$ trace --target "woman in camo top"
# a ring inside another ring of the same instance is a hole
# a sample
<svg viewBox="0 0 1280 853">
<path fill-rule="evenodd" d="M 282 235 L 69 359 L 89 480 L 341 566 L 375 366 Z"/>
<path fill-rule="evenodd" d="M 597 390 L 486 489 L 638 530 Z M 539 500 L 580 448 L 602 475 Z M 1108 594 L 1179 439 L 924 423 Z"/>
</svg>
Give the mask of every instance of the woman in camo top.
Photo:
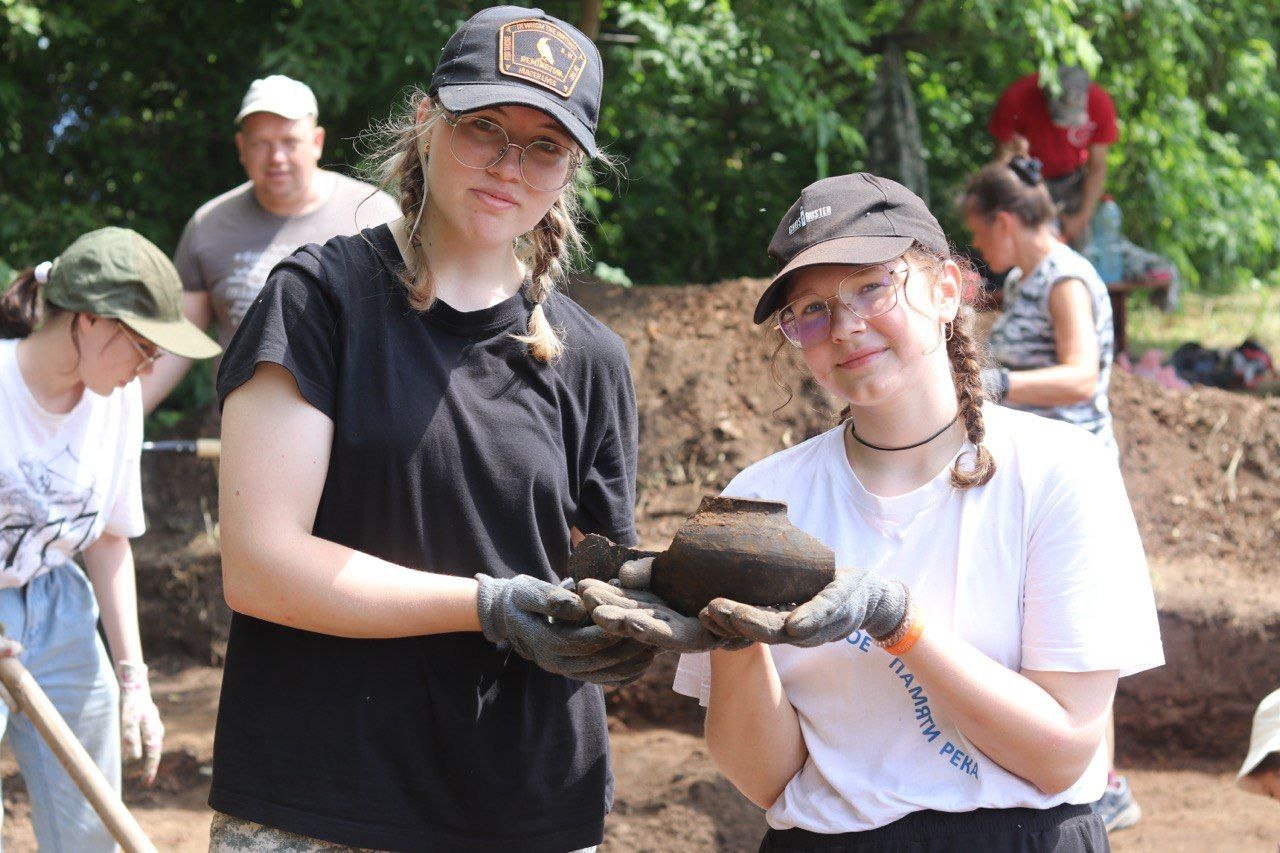
<svg viewBox="0 0 1280 853">
<path fill-rule="evenodd" d="M 987 373 L 988 385 L 1002 404 L 1085 427 L 1115 449 L 1107 393 L 1114 352 L 1112 313 L 1106 287 L 1090 262 L 1059 239 L 1054 229 L 1056 209 L 1041 176 L 1039 161 L 1019 154 L 1007 162 L 995 162 L 983 168 L 969 181 L 961 206 L 974 243 L 994 272 L 1011 271 L 1004 285 L 1004 310 L 990 332 L 990 352 L 999 366 Z"/>
</svg>

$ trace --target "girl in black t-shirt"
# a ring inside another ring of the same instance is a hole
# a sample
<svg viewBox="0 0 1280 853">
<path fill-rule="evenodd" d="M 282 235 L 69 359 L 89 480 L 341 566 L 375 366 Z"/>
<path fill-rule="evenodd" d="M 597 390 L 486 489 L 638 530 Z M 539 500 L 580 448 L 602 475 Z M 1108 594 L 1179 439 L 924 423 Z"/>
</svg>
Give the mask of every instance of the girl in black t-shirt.
<svg viewBox="0 0 1280 853">
<path fill-rule="evenodd" d="M 500 7 L 478 12 L 447 43 L 426 95 L 415 95 L 407 121 L 384 153 L 384 178 L 397 186 L 404 219 L 299 251 L 276 267 L 230 345 L 217 384 L 224 405 L 221 510 L 225 593 L 233 614 L 215 744 L 212 850 L 337 844 L 382 849 L 570 851 L 598 844 L 612 793 L 601 685 L 631 680 L 649 664 L 653 650 L 592 626 L 576 593 L 560 586 L 571 542 L 586 532 L 634 543 L 635 405 L 626 353 L 620 339 L 553 288 L 562 263 L 579 236 L 574 224 L 575 176 L 584 158 L 597 155 L 594 138 L 601 85 L 600 55 L 582 32 L 537 10 Z"/>
</svg>

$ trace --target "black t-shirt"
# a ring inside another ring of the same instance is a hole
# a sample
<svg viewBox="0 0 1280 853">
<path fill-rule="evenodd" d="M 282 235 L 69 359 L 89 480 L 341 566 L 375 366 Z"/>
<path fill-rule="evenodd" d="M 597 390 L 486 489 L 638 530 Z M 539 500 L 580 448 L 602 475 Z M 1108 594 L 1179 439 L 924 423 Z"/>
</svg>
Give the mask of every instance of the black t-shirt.
<svg viewBox="0 0 1280 853">
<path fill-rule="evenodd" d="M 217 381 L 220 400 L 248 380 L 259 362 L 279 363 L 292 373 L 304 398 L 336 424 L 329 465 L 313 534 L 410 568 L 464 576 L 529 574 L 555 583 L 565 571 L 572 526 L 630 544 L 635 538 L 636 414 L 627 352 L 619 337 L 562 294 L 549 296 L 544 310 L 567 344 L 561 360 L 539 364 L 511 334 L 525 332 L 532 305 L 522 292 L 491 308 L 462 313 L 438 300 L 426 314 L 413 310 L 392 271 L 401 258 L 387 226 L 301 249 L 276 267 L 229 346 Z M 613 795 L 601 688 L 546 672 L 475 632 L 384 640 L 346 639 L 299 630 L 235 613 L 232 621 L 216 733 L 210 805 L 220 812 L 345 845 L 402 850 L 567 851 L 599 843 Z"/>
</svg>

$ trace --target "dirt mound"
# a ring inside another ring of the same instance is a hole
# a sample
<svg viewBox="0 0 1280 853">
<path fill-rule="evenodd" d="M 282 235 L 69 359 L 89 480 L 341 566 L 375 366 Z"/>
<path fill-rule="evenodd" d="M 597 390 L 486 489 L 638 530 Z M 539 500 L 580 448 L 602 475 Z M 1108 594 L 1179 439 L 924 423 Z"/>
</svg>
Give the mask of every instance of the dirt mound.
<svg viewBox="0 0 1280 853">
<path fill-rule="evenodd" d="M 1153 756 L 1165 750 L 1216 756 L 1242 751 L 1252 704 L 1280 680 L 1280 658 L 1266 653 L 1280 638 L 1280 473 L 1280 401 L 1200 388 L 1183 394 L 1119 372 L 1113 378 L 1111 398 L 1125 477 L 1152 566 L 1170 666 L 1123 682 L 1117 709 L 1122 748 Z M 632 359 L 641 425 L 637 517 L 643 546 L 662 548 L 704 495 L 718 493 L 733 475 L 752 462 L 832 426 L 837 407 L 821 388 L 803 378 L 789 348 L 778 355 L 778 367 L 795 399 L 780 410 L 788 394 L 774 383 L 770 342 L 748 320 L 763 281 L 736 280 L 708 286 L 623 289 L 585 284 L 570 289 L 575 299 L 624 337 Z M 227 610 L 222 602 L 216 555 L 208 530 L 215 516 L 216 483 L 210 463 L 182 457 L 148 457 L 143 472 L 152 531 L 138 544 L 144 639 L 149 649 L 217 664 L 225 648 Z M 609 697 L 614 719 L 627 726 L 660 725 L 695 731 L 701 726 L 697 704 L 670 691 L 672 661 L 666 655 L 644 680 Z"/>
<path fill-rule="evenodd" d="M 1280 398 L 1258 398 L 1200 386 L 1189 392 L 1172 391 L 1147 380 L 1120 373 L 1112 380 L 1111 401 L 1126 483 L 1149 555 L 1164 560 L 1213 561 L 1227 574 L 1280 581 L 1280 436 Z M 1276 610 L 1277 598 L 1271 598 L 1271 610 Z"/>
</svg>

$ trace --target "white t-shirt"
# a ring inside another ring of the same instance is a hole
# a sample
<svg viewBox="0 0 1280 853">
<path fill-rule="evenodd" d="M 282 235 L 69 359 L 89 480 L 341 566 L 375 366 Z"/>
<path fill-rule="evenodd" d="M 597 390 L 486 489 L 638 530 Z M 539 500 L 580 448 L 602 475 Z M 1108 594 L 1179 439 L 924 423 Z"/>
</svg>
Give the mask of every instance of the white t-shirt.
<svg viewBox="0 0 1280 853">
<path fill-rule="evenodd" d="M 1119 670 L 1125 676 L 1164 663 L 1144 553 L 1115 458 L 1099 439 L 1076 426 L 986 404 L 984 443 L 996 459 L 997 472 L 986 486 L 957 491 L 950 483 L 950 464 L 929 483 L 905 495 L 882 499 L 865 490 L 847 462 L 840 428 L 832 430 L 752 465 L 728 484 L 726 495 L 785 501 L 791 522 L 833 548 L 838 566 L 870 568 L 907 583 L 928 624 L 944 625 L 1010 670 L 1086 671 Z M 992 762 L 929 701 L 930 685 L 860 631 L 843 641 L 812 649 L 772 646 L 770 651 L 789 700 L 796 710 L 810 757 L 766 815 L 770 826 L 833 833 L 874 829 L 921 809 L 956 812 L 978 808 L 1045 807 L 1095 801 L 1104 789 L 1108 762 L 1102 745 L 1079 782 L 1060 794 L 1048 795 Z M 706 703 L 711 687 L 708 655 L 682 655 L 674 688 Z"/>
<path fill-rule="evenodd" d="M 4 340 L 0 342 L 0 588 L 18 587 L 68 561 L 95 541 L 104 530 L 128 537 L 140 536 L 145 528 L 140 483 L 140 460 L 143 418 L 140 385 L 136 380 L 104 397 L 87 390 L 74 408 L 66 414 L 52 414 L 40 406 L 21 375 L 17 360 L 17 340 Z"/>
</svg>

